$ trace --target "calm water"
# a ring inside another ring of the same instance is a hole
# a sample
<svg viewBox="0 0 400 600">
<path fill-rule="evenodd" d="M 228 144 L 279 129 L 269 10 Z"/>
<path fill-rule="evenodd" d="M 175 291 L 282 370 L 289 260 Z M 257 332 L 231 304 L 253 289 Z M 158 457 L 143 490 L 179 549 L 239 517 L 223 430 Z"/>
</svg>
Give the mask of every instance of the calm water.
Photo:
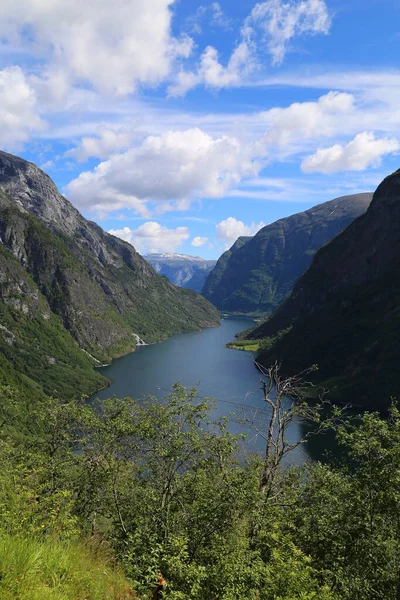
<svg viewBox="0 0 400 600">
<path fill-rule="evenodd" d="M 266 411 L 260 386 L 260 374 L 254 366 L 252 353 L 226 349 L 225 344 L 234 339 L 235 334 L 250 327 L 254 322 L 243 318 L 224 319 L 220 327 L 197 332 L 177 335 L 161 343 L 137 348 L 135 352 L 115 360 L 108 366 L 99 370 L 112 381 L 112 385 L 95 396 L 103 399 L 111 396 L 141 398 L 150 394 L 162 399 L 166 395 L 176 381 L 181 380 L 184 385 L 198 387 L 200 396 L 215 398 L 217 402 L 214 417 L 231 415 L 229 430 L 233 433 L 247 433 L 245 451 L 262 451 L 264 447 L 262 439 L 256 435 L 254 431 L 246 428 L 237 421 L 243 414 L 244 406 L 249 413 L 253 407 Z M 288 439 L 292 441 L 297 440 L 300 434 L 299 426 L 294 423 L 288 434 Z M 294 462 L 302 462 L 305 456 L 300 452 L 296 452 Z M 266 412 L 261 411 L 259 415 L 268 416 Z"/>
</svg>

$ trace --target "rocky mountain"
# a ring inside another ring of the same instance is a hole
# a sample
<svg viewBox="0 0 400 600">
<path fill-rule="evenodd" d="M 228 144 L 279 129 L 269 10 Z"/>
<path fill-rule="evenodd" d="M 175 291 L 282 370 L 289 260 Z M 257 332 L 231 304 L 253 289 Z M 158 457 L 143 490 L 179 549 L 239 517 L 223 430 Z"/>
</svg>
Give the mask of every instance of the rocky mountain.
<svg viewBox="0 0 400 600">
<path fill-rule="evenodd" d="M 181 287 L 191 289 L 199 293 L 202 291 L 207 276 L 216 264 L 216 260 L 206 260 L 199 257 L 172 253 L 166 253 L 164 254 L 151 254 L 144 257 L 152 266 L 158 274 L 166 276 L 173 284 Z"/>
<path fill-rule="evenodd" d="M 295 283 L 310 265 L 317 250 L 341 232 L 356 218 L 365 212 L 372 198 L 372 194 L 365 193 L 338 198 L 316 206 L 308 210 L 280 220 L 264 227 L 252 238 L 240 238 L 229 251 L 222 255 L 217 264 L 206 280 L 202 294 L 219 309 L 228 312 L 253 313 L 270 313 L 289 295 Z"/>
<path fill-rule="evenodd" d="M 127 243 L 103 231 L 98 225 L 85 219 L 58 191 L 51 179 L 35 165 L 12 155 L 0 151 L 0 323 L 2 336 L 0 342 L 2 372 L 25 378 L 29 383 L 36 382 L 48 393 L 69 395 L 73 381 L 80 378 L 82 384 L 75 389 L 82 391 L 97 387 L 105 381 L 91 369 L 96 361 L 104 362 L 134 349 L 138 341 L 154 342 L 176 333 L 219 324 L 218 312 L 206 300 L 192 291 L 178 288 L 162 277 Z"/>
<path fill-rule="evenodd" d="M 265 365 L 276 359 L 281 360 L 285 373 L 299 372 L 313 364 L 318 364 L 319 369 L 312 377 L 317 384 L 328 389 L 332 398 L 375 409 L 387 408 L 391 396 L 398 397 L 400 393 L 400 286 L 400 170 L 383 181 L 375 193 L 368 211 L 356 220 L 342 233 L 317 253 L 310 268 L 298 281 L 291 295 L 269 320 L 249 334 L 249 339 L 266 339 L 260 359 Z"/>
</svg>

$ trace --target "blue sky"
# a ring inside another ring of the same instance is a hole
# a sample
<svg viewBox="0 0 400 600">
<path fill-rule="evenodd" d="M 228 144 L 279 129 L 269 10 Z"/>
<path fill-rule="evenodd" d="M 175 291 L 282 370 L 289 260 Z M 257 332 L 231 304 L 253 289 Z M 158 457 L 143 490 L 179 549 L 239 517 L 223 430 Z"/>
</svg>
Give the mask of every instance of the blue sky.
<svg viewBox="0 0 400 600">
<path fill-rule="evenodd" d="M 85 216 L 135 245 L 140 252 L 177 252 L 216 258 L 240 235 L 252 234 L 265 224 L 341 195 L 373 190 L 383 177 L 400 166 L 400 71 L 397 64 L 400 41 L 400 3 L 396 0 L 290 0 L 200 2 L 193 0 L 68 0 L 1 0 L 0 11 L 0 147 L 37 163 L 54 179 L 60 189 Z"/>
</svg>

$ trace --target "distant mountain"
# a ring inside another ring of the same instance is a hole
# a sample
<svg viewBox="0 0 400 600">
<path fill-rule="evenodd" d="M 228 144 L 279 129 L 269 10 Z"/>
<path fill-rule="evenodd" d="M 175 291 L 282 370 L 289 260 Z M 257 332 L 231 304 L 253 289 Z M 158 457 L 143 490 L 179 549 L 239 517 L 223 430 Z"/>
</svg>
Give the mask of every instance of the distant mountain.
<svg viewBox="0 0 400 600">
<path fill-rule="evenodd" d="M 163 254 L 152 254 L 144 256 L 148 263 L 151 264 L 158 274 L 166 276 L 173 284 L 184 288 L 188 288 L 200 293 L 202 289 L 207 276 L 216 264 L 217 260 L 207 260 L 197 257 L 187 255 L 171 253 Z"/>
<path fill-rule="evenodd" d="M 87 220 L 60 194 L 51 179 L 35 165 L 12 155 L 0 151 L 0 380 L 17 380 L 35 389 L 43 389 L 47 394 L 67 396 L 83 393 L 100 387 L 107 382 L 91 368 L 98 361 L 103 362 L 134 349 L 138 341 L 154 342 L 176 333 L 219 324 L 219 315 L 213 306 L 194 292 L 176 287 L 156 273 L 131 245 L 106 233 L 96 224 Z"/>
<path fill-rule="evenodd" d="M 207 279 L 202 294 L 219 309 L 228 312 L 253 313 L 270 313 L 289 295 L 295 283 L 310 265 L 317 250 L 341 232 L 356 218 L 365 212 L 372 198 L 372 194 L 366 193 L 338 198 L 318 205 L 308 210 L 280 220 L 264 227 L 252 238 L 240 238 L 228 252 L 224 253 Z"/>
<path fill-rule="evenodd" d="M 259 359 L 267 365 L 276 359 L 283 361 L 284 372 L 293 374 L 317 363 L 320 369 L 312 376 L 315 382 L 327 388 L 333 398 L 375 409 L 387 408 L 391 396 L 400 398 L 400 170 L 383 181 L 375 193 L 368 211 L 317 253 L 310 268 L 297 283 L 291 295 L 272 317 L 249 335 L 251 339 L 269 338 Z"/>
</svg>

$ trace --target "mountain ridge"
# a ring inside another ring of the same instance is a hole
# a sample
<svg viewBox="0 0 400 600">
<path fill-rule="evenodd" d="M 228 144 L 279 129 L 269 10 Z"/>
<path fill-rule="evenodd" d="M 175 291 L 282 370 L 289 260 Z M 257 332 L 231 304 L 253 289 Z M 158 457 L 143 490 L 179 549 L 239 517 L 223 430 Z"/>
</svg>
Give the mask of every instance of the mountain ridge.
<svg viewBox="0 0 400 600">
<path fill-rule="evenodd" d="M 259 358 L 264 365 L 276 359 L 282 362 L 285 372 L 292 373 L 300 371 L 315 363 L 319 364 L 319 370 L 312 376 L 315 382 L 329 390 L 332 398 L 377 409 L 388 407 L 391 396 L 400 392 L 400 379 L 397 366 L 399 356 L 398 343 L 400 336 L 400 314 L 398 308 L 400 301 L 400 171 L 396 171 L 380 184 L 366 213 L 358 218 L 345 230 L 317 253 L 311 266 L 296 284 L 291 295 L 267 321 L 248 334 L 248 339 L 264 339 L 264 349 Z"/>
<path fill-rule="evenodd" d="M 191 289 L 200 293 L 204 285 L 205 280 L 208 274 L 215 265 L 217 260 L 209 260 L 188 255 L 172 253 L 155 253 L 143 256 L 155 270 L 158 274 L 166 276 L 172 283 L 181 287 Z"/>
<path fill-rule="evenodd" d="M 131 245 L 105 232 L 96 224 L 85 219 L 59 192 L 49 177 L 34 164 L 0 151 L 0 268 L 3 290 L 12 290 L 2 299 L 2 326 L 12 333 L 19 342 L 6 347 L 9 363 L 19 364 L 19 371 L 27 373 L 28 364 L 27 351 L 27 332 L 34 321 L 40 339 L 40 318 L 44 324 L 55 323 L 63 328 L 60 334 L 64 341 L 63 360 L 67 368 L 67 353 L 74 357 L 76 346 L 102 363 L 136 348 L 137 335 L 146 342 L 158 341 L 176 333 L 219 325 L 218 312 L 203 298 L 190 290 L 177 288 L 158 275 Z M 51 318 L 45 318 L 33 310 L 32 304 L 19 303 L 15 300 L 21 293 L 12 282 L 9 264 L 17 260 L 25 275 L 19 270 L 21 279 L 48 308 Z M 82 369 L 87 370 L 95 361 L 86 356 Z M 43 345 L 48 346 L 47 328 L 43 327 Z M 58 361 L 52 365 L 44 363 L 40 368 L 41 375 Z"/>
<path fill-rule="evenodd" d="M 217 265 L 208 277 L 202 292 L 204 296 L 220 310 L 230 312 L 253 313 L 271 313 L 290 293 L 294 284 L 310 265 L 315 252 L 343 230 L 356 218 L 366 210 L 372 198 L 372 194 L 363 193 L 349 196 L 343 196 L 315 206 L 305 211 L 286 217 L 264 227 L 252 238 L 239 238 L 232 248 L 222 255 Z"/>
</svg>

